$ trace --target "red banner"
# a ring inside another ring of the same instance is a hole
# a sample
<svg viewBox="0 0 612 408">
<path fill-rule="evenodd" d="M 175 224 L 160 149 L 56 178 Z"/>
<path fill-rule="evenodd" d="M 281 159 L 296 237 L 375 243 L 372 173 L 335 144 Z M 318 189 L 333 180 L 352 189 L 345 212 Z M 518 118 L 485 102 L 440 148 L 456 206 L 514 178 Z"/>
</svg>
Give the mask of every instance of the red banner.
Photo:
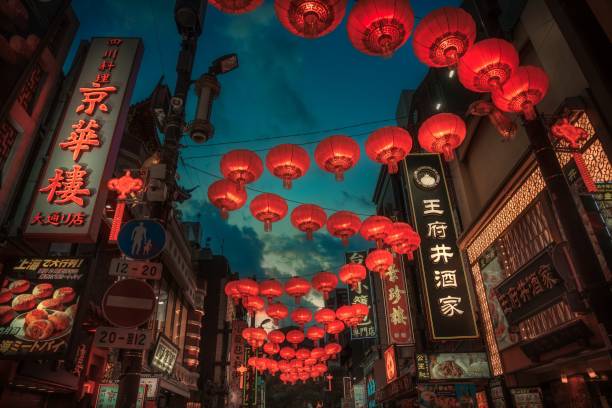
<svg viewBox="0 0 612 408">
<path fill-rule="evenodd" d="M 384 277 L 382 284 L 385 300 L 385 304 L 389 342 L 391 344 L 403 345 L 414 344 L 414 340 L 412 328 L 411 315 L 407 292 L 406 278 L 401 257 L 400 255 L 394 254 L 394 264 L 390 266 Z"/>
</svg>

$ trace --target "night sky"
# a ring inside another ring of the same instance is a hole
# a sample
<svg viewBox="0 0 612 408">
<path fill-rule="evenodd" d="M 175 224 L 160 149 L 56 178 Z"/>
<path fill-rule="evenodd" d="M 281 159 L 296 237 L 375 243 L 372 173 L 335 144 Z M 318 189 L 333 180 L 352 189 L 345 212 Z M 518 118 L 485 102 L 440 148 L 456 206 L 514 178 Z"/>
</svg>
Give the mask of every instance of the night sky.
<svg viewBox="0 0 612 408">
<path fill-rule="evenodd" d="M 410 40 L 391 58 L 386 59 L 364 55 L 354 49 L 347 37 L 345 20 L 334 32 L 320 39 L 308 40 L 290 34 L 277 20 L 272 1 L 267 0 L 259 9 L 247 15 L 226 15 L 209 5 L 207 12 L 204 31 L 200 38 L 194 71 L 194 78 L 207 70 L 211 61 L 222 55 L 234 52 L 238 54 L 240 65 L 238 69 L 219 77 L 223 89 L 213 108 L 212 121 L 216 129 L 214 138 L 206 144 L 196 145 L 187 137 L 183 138 L 182 159 L 188 166 L 181 166 L 180 183 L 187 188 L 198 186 L 189 202 L 182 207 L 185 220 L 199 220 L 203 226 L 202 242 L 209 236 L 214 254 L 223 254 L 229 259 L 232 270 L 243 276 L 271 277 L 310 276 L 323 269 L 337 270 L 344 260 L 344 247 L 324 230 L 316 233 L 313 241 L 306 241 L 303 234 L 291 227 L 289 216 L 273 226 L 273 232 L 263 233 L 263 224 L 252 218 L 247 204 L 257 193 L 249 190 L 249 200 L 242 209 L 231 213 L 228 223 L 221 220 L 216 209 L 207 200 L 207 187 L 215 178 L 191 167 L 219 175 L 219 156 L 232 148 L 266 149 L 280 143 L 306 143 L 320 140 L 330 135 L 341 133 L 355 137 L 362 147 L 361 159 L 356 168 L 347 173 L 344 182 L 335 182 L 333 175 L 322 171 L 316 165 L 312 156 L 316 143 L 305 145 L 312 158 L 311 170 L 289 190 L 283 190 L 281 181 L 267 173 L 253 186 L 258 189 L 278 194 L 289 200 L 314 203 L 328 209 L 354 211 L 364 216 L 375 213 L 371 199 L 380 167 L 368 159 L 363 148 L 367 134 L 380 126 L 393 125 L 400 90 L 416 88 L 427 69 L 414 58 Z M 115 36 L 142 37 L 145 50 L 132 103 L 146 98 L 162 75 L 173 90 L 175 79 L 175 65 L 180 43 L 173 17 L 174 0 L 92 0 L 86 1 L 74 0 L 73 6 L 80 21 L 75 43 L 65 68 L 69 67 L 79 41 L 96 36 Z M 411 2 L 417 20 L 432 10 L 443 5 L 458 5 L 458 1 L 421 0 Z M 273 140 L 233 144 L 228 142 L 296 134 L 307 134 Z M 349 249 L 361 250 L 372 245 L 359 238 L 353 238 Z M 187 117 L 192 120 L 195 100 L 193 92 L 187 106 Z M 308 300 L 316 305 L 322 305 L 322 298 L 311 293 Z M 289 202 L 289 213 L 297 204 Z M 264 161 L 266 152 L 257 152 Z M 341 131 L 324 130 L 349 127 Z M 353 126 L 375 121 L 380 123 Z"/>
</svg>

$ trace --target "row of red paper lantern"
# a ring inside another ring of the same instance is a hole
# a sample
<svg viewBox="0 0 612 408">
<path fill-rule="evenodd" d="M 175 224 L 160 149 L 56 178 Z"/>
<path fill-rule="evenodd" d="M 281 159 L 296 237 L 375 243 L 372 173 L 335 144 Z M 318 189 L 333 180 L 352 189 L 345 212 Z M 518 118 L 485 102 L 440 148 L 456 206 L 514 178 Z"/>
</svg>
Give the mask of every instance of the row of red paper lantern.
<svg viewBox="0 0 612 408">
<path fill-rule="evenodd" d="M 302 359 L 310 357 L 308 356 L 304 357 L 302 349 L 298 349 L 298 345 L 302 343 L 307 338 L 313 342 L 318 349 L 320 341 L 325 337 L 325 331 L 321 328 L 317 326 L 312 326 L 317 328 L 317 331 L 311 330 L 306 331 L 295 329 L 289 331 L 285 334 L 280 330 L 273 330 L 268 333 L 262 328 L 252 327 L 248 327 L 243 330 L 241 334 L 243 338 L 251 347 L 254 352 L 263 347 L 265 353 L 271 355 L 279 354 L 284 359 L 291 359 L 297 356 Z M 355 321 L 352 326 L 361 323 L 369 311 L 365 311 L 365 315 Z M 334 312 L 330 309 L 320 309 L 334 313 L 334 319 L 326 323 L 326 327 L 336 321 Z M 329 334 L 333 335 L 337 343 L 338 336 L 343 329 Z M 285 341 L 292 345 L 289 347 L 280 347 Z M 325 348 L 329 351 L 330 346 L 326 345 Z M 343 311 L 344 315 L 349 312 Z"/>
</svg>

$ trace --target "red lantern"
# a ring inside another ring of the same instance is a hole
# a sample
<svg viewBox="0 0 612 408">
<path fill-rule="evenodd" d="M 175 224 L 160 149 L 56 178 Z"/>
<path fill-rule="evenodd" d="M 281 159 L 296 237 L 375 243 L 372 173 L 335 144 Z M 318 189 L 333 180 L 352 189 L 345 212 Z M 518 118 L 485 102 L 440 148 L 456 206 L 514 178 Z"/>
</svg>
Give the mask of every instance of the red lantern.
<svg viewBox="0 0 612 408">
<path fill-rule="evenodd" d="M 267 342 L 263 347 L 263 351 L 270 356 L 276 354 L 280 351 L 280 348 L 278 344 L 270 342 Z"/>
<path fill-rule="evenodd" d="M 311 350 L 311 358 L 319 359 L 326 354 L 324 348 L 320 347 L 316 347 Z"/>
<path fill-rule="evenodd" d="M 274 325 L 278 325 L 279 321 L 282 320 L 288 316 L 288 308 L 284 304 L 280 303 L 274 303 L 268 305 L 266 312 L 267 315 L 274 320 Z"/>
<path fill-rule="evenodd" d="M 475 43 L 463 56 L 459 61 L 458 68 L 458 73 L 459 79 L 464 87 L 474 92 L 490 92 L 501 89 L 504 84 L 513 74 L 519 63 L 519 57 L 517 52 L 513 45 L 507 41 L 496 38 L 490 38 Z"/>
<path fill-rule="evenodd" d="M 302 307 L 295 309 L 291 314 L 291 316 L 292 320 L 302 328 L 303 328 L 304 325 L 312 320 L 312 313 L 309 309 Z"/>
<path fill-rule="evenodd" d="M 293 277 L 288 280 L 285 284 L 285 289 L 286 293 L 294 298 L 296 304 L 300 304 L 300 298 L 306 295 L 310 290 L 311 286 L 309 281 L 303 278 L 299 277 Z"/>
<path fill-rule="evenodd" d="M 337 343 L 329 343 L 324 347 L 327 355 L 332 356 L 334 357 L 332 358 L 336 358 L 336 355 L 342 351 L 342 347 Z"/>
<path fill-rule="evenodd" d="M 239 304 L 240 299 L 241 295 L 238 289 L 237 282 L 238 281 L 229 281 L 225 286 L 225 293 L 227 297 L 231 298 L 236 305 Z"/>
<path fill-rule="evenodd" d="M 401 222 L 395 222 L 390 228 L 387 236 L 385 239 L 385 243 L 390 246 L 397 253 L 407 255 L 409 260 L 413 260 L 413 252 L 420 246 L 420 237 L 409 224 Z"/>
<path fill-rule="evenodd" d="M 462 143 L 466 135 L 466 127 L 462 118 L 454 114 L 450 113 L 440 113 L 430 117 L 422 123 L 419 129 L 418 137 L 419 143 L 423 149 L 429 152 L 443 154 L 444 158 L 448 161 L 452 160 L 454 155 L 453 151 Z"/>
<path fill-rule="evenodd" d="M 316 371 L 318 370 L 314 369 L 314 365 L 317 363 L 317 359 L 315 358 L 310 357 L 305 359 L 304 360 L 304 365 L 307 367 L 311 367 L 311 376 L 315 376 L 315 377 L 319 375 Z"/>
<path fill-rule="evenodd" d="M 355 291 L 359 288 L 361 283 L 366 277 L 366 269 L 363 265 L 355 263 L 350 263 L 342 266 L 339 271 L 339 276 L 341 281 L 346 284 L 351 286 Z"/>
<path fill-rule="evenodd" d="M 320 324 L 324 325 L 325 328 L 330 322 L 336 320 L 336 315 L 334 311 L 330 309 L 324 308 L 317 311 L 314 316 L 315 320 Z"/>
<path fill-rule="evenodd" d="M 296 351 L 296 358 L 303 361 L 304 360 L 308 358 L 310 358 L 310 350 L 303 348 L 301 348 Z"/>
<path fill-rule="evenodd" d="M 505 83 L 502 91 L 492 93 L 492 100 L 496 107 L 503 111 L 507 112 L 522 113 L 526 120 L 534 120 L 537 115 L 535 111 L 535 105 L 541 101 L 547 93 L 549 84 L 548 76 L 543 69 L 533 66 L 523 66 L 516 69 L 511 78 Z"/>
<path fill-rule="evenodd" d="M 251 333 L 251 341 L 255 343 L 256 347 L 253 348 L 257 348 L 262 346 L 267 338 L 267 334 L 265 330 L 262 328 L 253 328 L 252 332 Z"/>
<path fill-rule="evenodd" d="M 398 172 L 398 162 L 404 159 L 410 152 L 412 148 L 412 138 L 409 132 L 402 128 L 394 126 L 388 126 L 379 129 L 370 134 L 365 144 L 366 153 L 370 159 L 384 165 L 387 165 L 389 174 L 394 174 Z"/>
<path fill-rule="evenodd" d="M 367 256 L 365 260 L 366 267 L 371 271 L 381 274 L 381 279 L 388 269 L 394 262 L 393 255 L 389 251 L 382 249 L 377 249 L 370 252 Z"/>
<path fill-rule="evenodd" d="M 280 350 L 279 354 L 282 358 L 286 360 L 290 360 L 294 358 L 295 356 L 295 351 L 293 348 L 289 347 L 284 347 Z"/>
<path fill-rule="evenodd" d="M 242 299 L 243 305 L 250 315 L 254 316 L 256 312 L 260 311 L 264 309 L 265 303 L 261 297 L 257 296 L 249 296 Z"/>
<path fill-rule="evenodd" d="M 337 286 L 338 282 L 338 278 L 334 273 L 323 271 L 318 273 L 313 277 L 312 281 L 312 285 L 315 289 L 323 294 L 325 300 L 327 300 L 329 296 L 329 293 L 333 291 Z"/>
<path fill-rule="evenodd" d="M 260 295 L 266 297 L 268 301 L 269 305 L 273 300 L 275 298 L 282 296 L 283 292 L 281 283 L 274 279 L 271 279 L 263 281 L 259 284 L 260 291 Z"/>
<path fill-rule="evenodd" d="M 322 328 L 318 326 L 310 326 L 306 331 L 306 337 L 312 341 L 318 346 L 319 345 L 319 341 L 325 336 L 325 330 Z"/>
<path fill-rule="evenodd" d="M 325 225 L 327 217 L 325 211 L 319 206 L 312 204 L 303 204 L 294 208 L 291 214 L 291 222 L 294 227 L 301 231 L 306 233 L 308 241 L 312 239 L 313 233 L 321 228 Z"/>
<path fill-rule="evenodd" d="M 338 340 L 338 336 L 345 328 L 345 324 L 340 320 L 333 320 L 333 321 L 327 324 L 327 333 L 331 334 L 335 336 L 336 341 Z"/>
<path fill-rule="evenodd" d="M 266 156 L 266 165 L 269 171 L 275 176 L 283 180 L 283 187 L 287 189 L 291 189 L 292 181 L 303 176 L 308 170 L 310 166 L 310 159 L 306 150 L 297 145 L 291 144 L 281 144 L 271 149 Z"/>
<path fill-rule="evenodd" d="M 348 211 L 339 211 L 329 216 L 327 223 L 327 228 L 330 234 L 335 237 L 340 238 L 345 246 L 348 245 L 348 239 L 354 235 L 360 230 L 361 222 L 358 216 L 352 212 Z"/>
<path fill-rule="evenodd" d="M 254 10 L 260 6 L 263 2 L 263 0 L 210 0 L 211 4 L 218 9 L 223 12 L 233 14 L 242 14 L 250 12 Z"/>
<path fill-rule="evenodd" d="M 284 373 L 285 373 L 290 370 L 290 366 L 289 362 L 284 359 L 283 360 L 279 360 L 278 363 L 279 369 Z M 290 352 L 294 352 L 294 350 L 290 348 L 286 348 L 292 351 Z"/>
<path fill-rule="evenodd" d="M 326 364 L 322 363 L 318 363 L 312 368 L 314 368 L 321 373 L 323 373 L 327 372 L 328 368 Z"/>
<path fill-rule="evenodd" d="M 284 218 L 288 210 L 287 204 L 283 198 L 273 193 L 262 193 L 253 199 L 250 204 L 250 210 L 253 216 L 258 220 L 264 223 L 264 231 L 269 232 L 272 228 L 271 224 Z"/>
<path fill-rule="evenodd" d="M 287 342 L 293 344 L 294 348 L 297 348 L 297 344 L 298 344 L 302 343 L 305 337 L 303 332 L 300 330 L 291 330 L 286 334 L 286 338 Z"/>
<path fill-rule="evenodd" d="M 272 359 L 267 359 L 266 364 L 267 368 L 270 373 L 274 375 L 275 373 L 279 371 L 279 364 L 276 360 Z"/>
<path fill-rule="evenodd" d="M 317 146 L 314 153 L 316 163 L 323 170 L 335 174 L 336 181 L 342 181 L 344 178 L 344 172 L 354 167 L 360 159 L 360 149 L 358 143 L 348 136 L 340 135 L 334 135 L 322 140 Z"/>
<path fill-rule="evenodd" d="M 300 381 L 301 379 L 304 384 L 310 377 L 309 373 L 305 372 L 301 372 L 298 374 Z"/>
<path fill-rule="evenodd" d="M 249 296 L 257 296 L 259 293 L 259 286 L 257 282 L 248 278 L 244 278 L 237 281 L 237 285 L 238 291 L 243 299 Z"/>
<path fill-rule="evenodd" d="M 369 55 L 389 57 L 407 41 L 414 24 L 414 15 L 408 0 L 360 0 L 353 7 L 349 15 L 347 23 L 347 29 L 350 41 L 357 50 Z"/>
<path fill-rule="evenodd" d="M 267 360 L 269 359 L 263 358 L 257 358 L 255 364 L 255 366 L 258 372 L 263 373 L 267 368 Z"/>
<path fill-rule="evenodd" d="M 369 306 L 364 304 L 363 304 L 356 303 L 352 305 L 353 307 L 354 315 L 358 322 L 357 325 L 365 320 L 369 313 Z"/>
<path fill-rule="evenodd" d="M 223 155 L 220 161 L 220 169 L 223 177 L 233 182 L 237 185 L 238 190 L 243 190 L 245 185 L 253 182 L 259 179 L 263 172 L 263 163 L 257 154 L 249 150 L 241 149 L 233 150 Z"/>
<path fill-rule="evenodd" d="M 379 216 L 375 215 L 369 217 L 364 220 L 361 226 L 360 232 L 363 237 L 367 240 L 372 241 L 376 241 L 377 247 L 380 248 L 382 247 L 382 243 L 384 239 L 388 234 L 388 230 L 391 226 L 393 222 L 388 218 L 383 216 Z"/>
<path fill-rule="evenodd" d="M 280 344 L 285 340 L 285 336 L 283 332 L 279 330 L 274 330 L 269 333 L 268 334 L 268 340 L 273 343 Z"/>
<path fill-rule="evenodd" d="M 347 1 L 345 0 L 275 0 L 275 10 L 279 20 L 285 28 L 295 35 L 307 38 L 317 38 L 326 35 L 335 29 L 340 23 L 344 17 Z"/>
<path fill-rule="evenodd" d="M 504 141 L 505 140 L 509 140 L 513 138 L 517 131 L 518 127 L 516 123 L 504 113 L 502 112 L 489 101 L 483 100 L 482 99 L 474 102 L 468 107 L 468 114 L 476 116 L 488 116 L 491 123 L 496 129 Z"/>
<path fill-rule="evenodd" d="M 356 322 L 354 321 L 355 317 L 355 314 L 352 306 L 350 305 L 346 305 L 339 307 L 336 311 L 336 315 L 339 320 L 343 321 L 346 325 L 350 327 L 354 326 Z"/>
<path fill-rule="evenodd" d="M 209 200 L 215 207 L 219 208 L 223 219 L 228 219 L 228 212 L 236 210 L 242 207 L 246 201 L 247 195 L 244 190 L 238 191 L 236 190 L 236 186 L 230 181 L 224 179 L 213 182 L 208 189 L 208 196 Z"/>
<path fill-rule="evenodd" d="M 441 7 L 426 15 L 416 27 L 413 36 L 413 46 L 416 57 L 423 63 L 431 67 L 444 67 L 457 65 L 458 61 L 472 45 L 476 37 L 476 25 L 470 14 L 460 8 L 450 7 Z"/>
</svg>

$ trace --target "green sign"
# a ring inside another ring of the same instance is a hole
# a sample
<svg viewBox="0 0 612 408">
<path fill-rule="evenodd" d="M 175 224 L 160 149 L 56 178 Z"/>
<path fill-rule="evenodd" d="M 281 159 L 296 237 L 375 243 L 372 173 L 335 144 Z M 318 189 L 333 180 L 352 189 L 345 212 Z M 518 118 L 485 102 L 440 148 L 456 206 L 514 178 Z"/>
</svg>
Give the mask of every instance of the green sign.
<svg viewBox="0 0 612 408">
<path fill-rule="evenodd" d="M 118 391 L 119 387 L 118 384 L 100 384 L 98 389 L 98 393 L 96 401 L 95 408 L 115 408 L 117 401 Z M 139 386 L 137 401 L 136 404 L 136 408 L 144 408 L 145 388 L 144 384 Z"/>
</svg>

